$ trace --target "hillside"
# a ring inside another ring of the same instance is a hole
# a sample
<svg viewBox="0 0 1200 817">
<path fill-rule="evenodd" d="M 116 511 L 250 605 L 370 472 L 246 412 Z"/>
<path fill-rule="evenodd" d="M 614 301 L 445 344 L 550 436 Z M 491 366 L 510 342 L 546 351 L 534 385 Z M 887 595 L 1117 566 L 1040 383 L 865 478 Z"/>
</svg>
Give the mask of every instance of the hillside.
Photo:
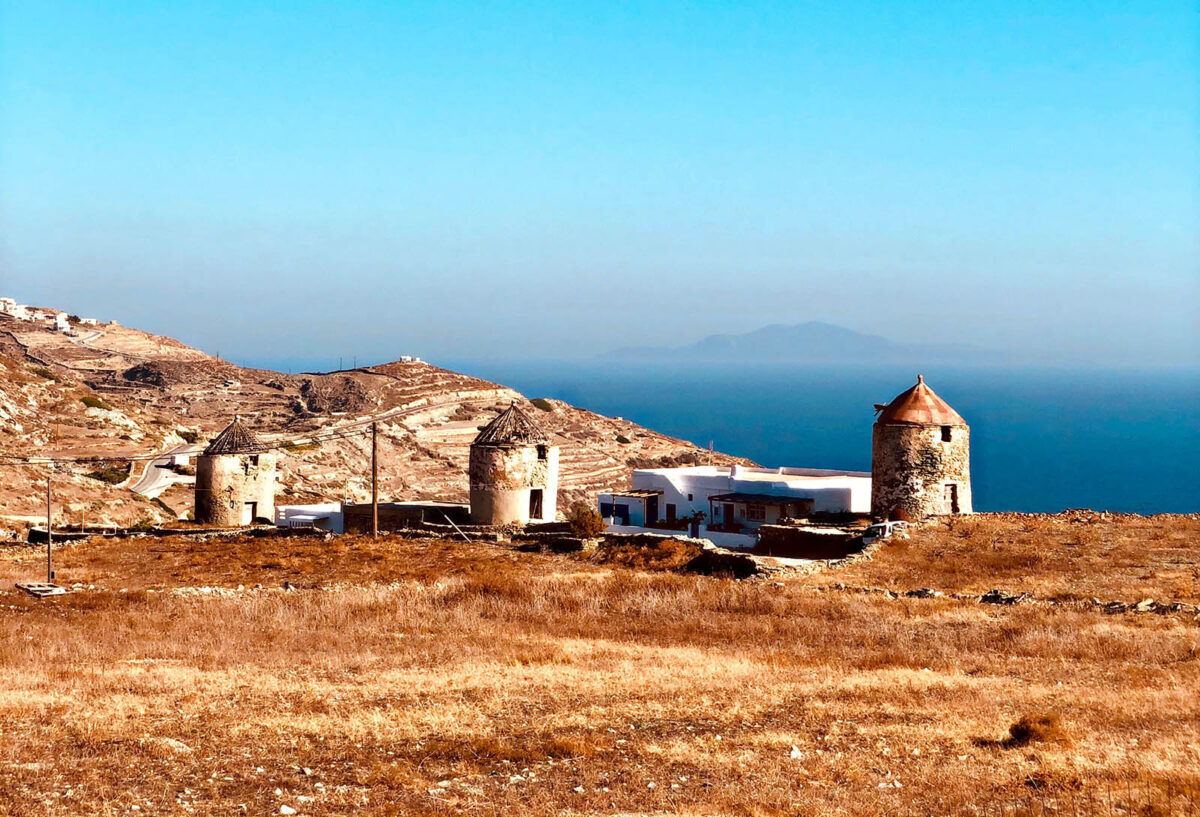
<svg viewBox="0 0 1200 817">
<path fill-rule="evenodd" d="M 291 375 L 237 366 L 172 339 L 113 324 L 77 328 L 75 337 L 0 315 L 0 455 L 11 457 L 88 457 L 96 461 L 74 463 L 53 472 L 57 521 L 129 523 L 144 518 L 162 522 L 192 509 L 191 491 L 177 483 L 153 500 L 129 490 L 142 476 L 146 461 L 134 462 L 128 478 L 121 481 L 128 466 L 116 458 L 143 457 L 176 448 L 193 453 L 237 414 L 265 441 L 283 445 L 280 504 L 369 498 L 369 421 L 379 416 L 381 499 L 441 498 L 465 501 L 468 446 L 478 427 L 513 400 L 521 404 L 558 438 L 562 451 L 560 507 L 603 488 L 627 484 L 632 466 L 651 463 L 697 462 L 708 457 L 707 451 L 625 421 L 606 417 L 553 400 L 534 404 L 513 389 L 419 362 L 399 362 L 329 373 Z M 0 491 L 0 525 L 15 530 L 44 517 L 45 478 L 51 466 L 5 461 Z M 109 483 L 86 475 L 102 471 Z"/>
</svg>

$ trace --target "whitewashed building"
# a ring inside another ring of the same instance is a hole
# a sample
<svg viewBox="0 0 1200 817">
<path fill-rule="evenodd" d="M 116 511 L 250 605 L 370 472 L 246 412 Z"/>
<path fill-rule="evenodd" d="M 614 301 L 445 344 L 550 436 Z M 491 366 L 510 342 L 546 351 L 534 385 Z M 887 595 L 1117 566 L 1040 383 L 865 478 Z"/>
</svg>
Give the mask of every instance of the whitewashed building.
<svg viewBox="0 0 1200 817">
<path fill-rule="evenodd" d="M 314 504 L 275 506 L 275 523 L 277 527 L 312 527 L 341 534 L 344 530 L 343 504 L 339 502 Z"/>
<path fill-rule="evenodd" d="M 598 497 L 599 511 L 614 532 L 687 530 L 717 544 L 736 547 L 753 545 L 757 528 L 777 522 L 782 518 L 805 519 L 817 514 L 869 514 L 871 497 L 871 476 L 869 472 L 784 467 L 768 468 L 733 465 L 634 470 L 631 490 L 601 493 Z"/>
<path fill-rule="evenodd" d="M 26 305 L 17 303 L 14 299 L 6 297 L 0 297 L 0 313 L 21 320 L 30 320 L 29 308 Z"/>
</svg>

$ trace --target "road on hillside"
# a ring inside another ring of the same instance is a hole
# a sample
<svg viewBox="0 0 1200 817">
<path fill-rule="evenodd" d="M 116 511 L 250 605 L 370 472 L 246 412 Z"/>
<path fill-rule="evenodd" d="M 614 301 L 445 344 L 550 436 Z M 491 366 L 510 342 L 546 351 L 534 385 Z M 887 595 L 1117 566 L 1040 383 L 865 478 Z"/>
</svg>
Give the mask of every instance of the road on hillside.
<svg viewBox="0 0 1200 817">
<path fill-rule="evenodd" d="M 183 454 L 194 456 L 204 450 L 204 446 L 196 444 L 181 444 L 170 448 L 159 457 L 148 462 L 140 479 L 130 487 L 132 491 L 151 498 L 155 498 L 173 484 L 186 481 L 190 478 L 172 471 L 169 467 L 170 457 L 174 455 Z"/>
</svg>

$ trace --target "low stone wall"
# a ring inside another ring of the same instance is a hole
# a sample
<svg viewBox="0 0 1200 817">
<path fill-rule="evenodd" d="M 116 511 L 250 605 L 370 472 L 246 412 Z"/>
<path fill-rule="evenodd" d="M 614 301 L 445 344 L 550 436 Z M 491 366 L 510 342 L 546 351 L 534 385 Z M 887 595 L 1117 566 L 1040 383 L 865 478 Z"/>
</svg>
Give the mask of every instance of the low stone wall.
<svg viewBox="0 0 1200 817">
<path fill-rule="evenodd" d="M 811 559 L 840 559 L 862 550 L 863 545 L 860 535 L 844 529 L 785 525 L 764 525 L 759 530 L 759 541 L 753 550 L 756 554 L 788 558 Z"/>
</svg>

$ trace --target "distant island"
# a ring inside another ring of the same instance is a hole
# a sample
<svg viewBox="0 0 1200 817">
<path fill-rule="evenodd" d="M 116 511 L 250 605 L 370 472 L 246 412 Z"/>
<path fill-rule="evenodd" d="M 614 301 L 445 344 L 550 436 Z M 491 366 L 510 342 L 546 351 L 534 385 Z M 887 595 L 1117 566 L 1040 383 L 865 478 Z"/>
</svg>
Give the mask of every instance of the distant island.
<svg viewBox="0 0 1200 817">
<path fill-rule="evenodd" d="M 735 361 L 762 363 L 854 363 L 973 364 L 995 362 L 1001 357 L 994 351 L 961 344 L 900 344 L 881 336 L 862 333 L 826 322 L 810 321 L 793 325 L 773 324 L 742 334 L 713 334 L 689 345 L 678 347 L 627 347 L 608 353 L 605 358 L 636 357 L 643 361 L 715 362 Z"/>
</svg>

